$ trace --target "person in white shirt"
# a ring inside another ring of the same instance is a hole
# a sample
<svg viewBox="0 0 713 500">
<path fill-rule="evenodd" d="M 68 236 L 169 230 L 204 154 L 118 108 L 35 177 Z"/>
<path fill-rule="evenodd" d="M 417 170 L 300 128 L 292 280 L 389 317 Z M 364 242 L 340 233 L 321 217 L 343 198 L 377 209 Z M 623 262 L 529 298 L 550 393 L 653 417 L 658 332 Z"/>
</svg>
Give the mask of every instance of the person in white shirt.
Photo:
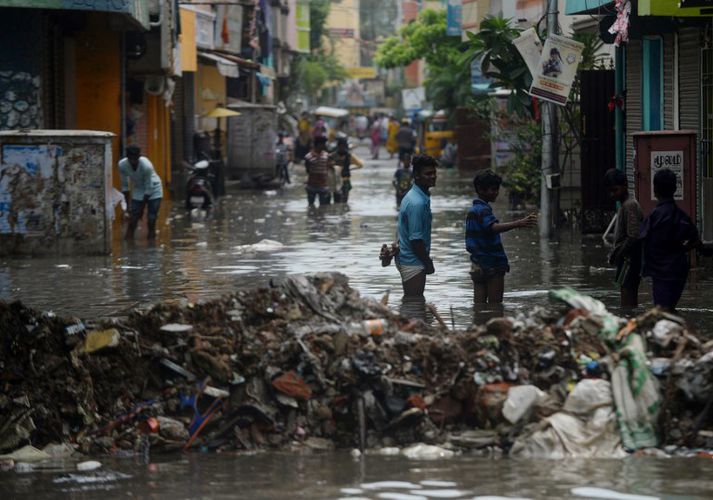
<svg viewBox="0 0 713 500">
<path fill-rule="evenodd" d="M 132 239 L 139 221 L 143 215 L 144 207 L 148 205 L 148 239 L 153 240 L 156 236 L 156 223 L 163 193 L 162 182 L 149 159 L 142 155 L 139 146 L 131 145 L 126 148 L 126 157 L 118 162 L 122 191 L 126 200 L 130 200 L 130 219 L 126 234 L 126 239 Z M 131 193 L 128 192 L 131 187 Z"/>
</svg>

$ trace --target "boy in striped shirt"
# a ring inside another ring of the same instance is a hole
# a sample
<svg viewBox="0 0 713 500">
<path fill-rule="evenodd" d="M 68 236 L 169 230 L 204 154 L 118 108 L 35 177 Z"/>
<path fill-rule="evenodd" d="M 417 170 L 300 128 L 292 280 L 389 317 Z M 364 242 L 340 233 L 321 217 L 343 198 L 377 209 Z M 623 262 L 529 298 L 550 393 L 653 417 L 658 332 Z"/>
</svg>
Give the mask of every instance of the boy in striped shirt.
<svg viewBox="0 0 713 500">
<path fill-rule="evenodd" d="M 473 204 L 467 213 L 465 236 L 466 249 L 470 253 L 471 269 L 470 273 L 474 286 L 474 303 L 502 303 L 504 291 L 504 274 L 510 271 L 508 259 L 503 247 L 500 234 L 518 228 L 530 228 L 537 225 L 537 215 L 533 213 L 522 219 L 506 223 L 499 223 L 493 213 L 490 203 L 497 199 L 502 181 L 501 177 L 490 170 L 485 170 L 476 175 L 473 182 L 476 194 Z"/>
</svg>

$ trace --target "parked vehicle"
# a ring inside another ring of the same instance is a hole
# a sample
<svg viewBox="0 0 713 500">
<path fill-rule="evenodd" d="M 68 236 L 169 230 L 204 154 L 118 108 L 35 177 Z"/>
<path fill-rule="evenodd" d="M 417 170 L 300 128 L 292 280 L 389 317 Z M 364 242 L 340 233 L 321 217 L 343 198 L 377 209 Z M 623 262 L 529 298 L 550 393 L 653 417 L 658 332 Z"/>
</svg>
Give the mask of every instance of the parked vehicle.
<svg viewBox="0 0 713 500">
<path fill-rule="evenodd" d="M 191 210 L 195 208 L 206 210 L 210 209 L 213 205 L 215 200 L 213 184 L 214 184 L 214 174 L 211 170 L 209 160 L 202 159 L 191 167 L 186 190 L 186 209 Z"/>
<path fill-rule="evenodd" d="M 442 150 L 442 144 L 444 140 L 453 140 L 454 133 L 451 127 L 447 116 L 445 112 L 442 110 L 434 113 L 427 111 L 422 111 L 419 115 L 418 140 L 420 152 L 439 158 Z"/>
</svg>

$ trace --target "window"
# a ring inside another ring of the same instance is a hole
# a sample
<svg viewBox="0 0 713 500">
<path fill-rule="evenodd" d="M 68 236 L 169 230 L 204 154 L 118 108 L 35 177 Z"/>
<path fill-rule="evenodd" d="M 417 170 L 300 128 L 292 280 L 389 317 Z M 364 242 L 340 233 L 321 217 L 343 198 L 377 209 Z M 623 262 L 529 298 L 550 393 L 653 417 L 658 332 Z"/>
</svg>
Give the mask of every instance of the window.
<svg viewBox="0 0 713 500">
<path fill-rule="evenodd" d="M 645 37 L 643 40 L 642 108 L 643 124 L 643 130 L 648 131 L 663 130 L 663 45 L 661 37 Z"/>
</svg>

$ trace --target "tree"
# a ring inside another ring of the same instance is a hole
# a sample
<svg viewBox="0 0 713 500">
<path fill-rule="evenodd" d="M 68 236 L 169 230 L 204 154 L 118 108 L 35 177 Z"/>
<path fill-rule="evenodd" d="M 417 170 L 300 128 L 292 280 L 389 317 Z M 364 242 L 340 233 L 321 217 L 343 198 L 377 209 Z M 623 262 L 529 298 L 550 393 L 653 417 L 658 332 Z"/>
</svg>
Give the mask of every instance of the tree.
<svg viewBox="0 0 713 500">
<path fill-rule="evenodd" d="M 446 35 L 446 12 L 427 9 L 421 12 L 416 20 L 402 27 L 396 36 L 387 38 L 378 48 L 375 58 L 377 64 L 384 68 L 404 67 L 417 60 L 423 60 L 426 65 L 427 80 L 425 84 L 428 97 L 437 109 L 453 109 L 458 106 L 465 105 L 471 94 L 470 85 L 470 67 L 463 64 L 463 45 L 460 38 Z"/>
<path fill-rule="evenodd" d="M 512 42 L 522 33 L 519 28 L 511 25 L 510 19 L 506 19 L 501 16 L 486 16 L 481 23 L 480 30 L 477 34 L 468 32 L 469 46 L 463 58 L 464 64 L 474 61 L 479 61 L 483 75 L 491 80 L 491 88 L 504 88 L 512 91 L 509 101 L 510 110 L 520 114 L 533 114 L 532 101 L 528 93 L 532 81 L 532 77 L 526 64 Z"/>
</svg>

